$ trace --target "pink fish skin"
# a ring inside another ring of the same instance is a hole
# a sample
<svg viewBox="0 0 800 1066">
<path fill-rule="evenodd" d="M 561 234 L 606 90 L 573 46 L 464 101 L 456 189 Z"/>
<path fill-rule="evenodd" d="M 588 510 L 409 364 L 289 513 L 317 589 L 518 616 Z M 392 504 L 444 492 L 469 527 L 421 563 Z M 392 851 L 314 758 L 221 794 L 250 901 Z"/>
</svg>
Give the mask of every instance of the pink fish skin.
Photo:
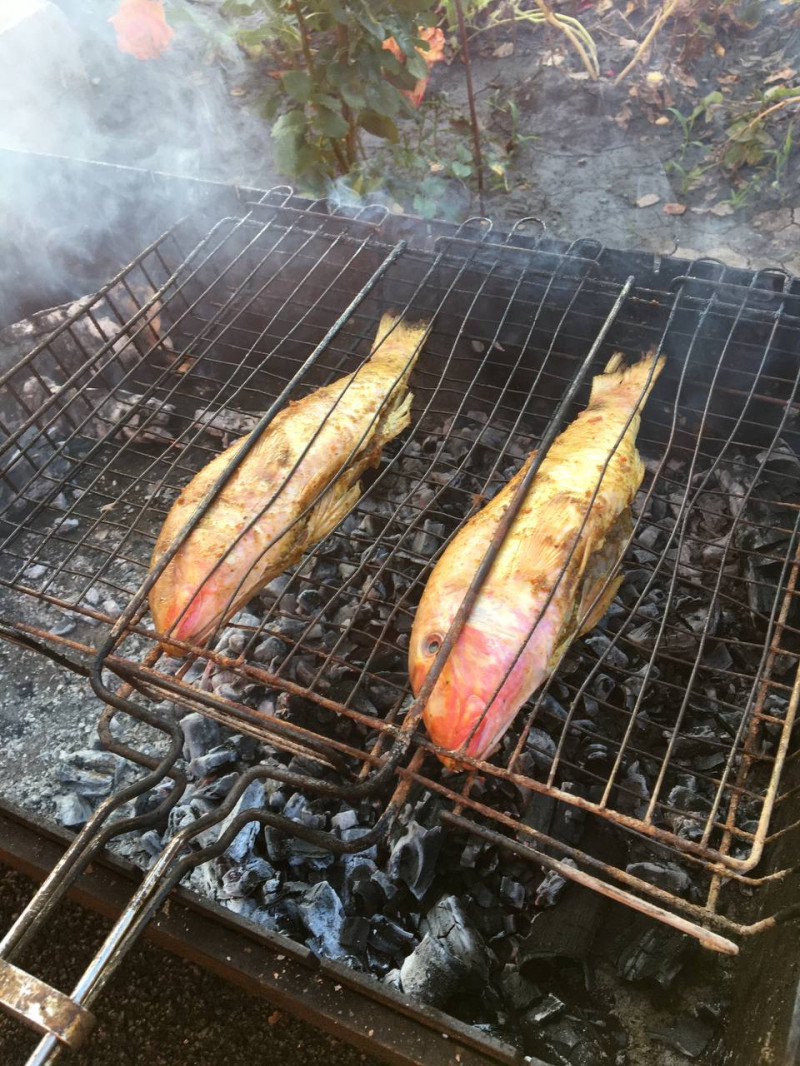
<svg viewBox="0 0 800 1066">
<path fill-rule="evenodd" d="M 520 708 L 554 671 L 572 639 L 596 625 L 610 605 L 620 585 L 619 564 L 631 526 L 630 506 L 645 473 L 636 445 L 640 412 L 665 361 L 651 353 L 627 368 L 619 352 L 593 381 L 589 405 L 552 443 L 509 530 L 465 624 L 426 702 L 422 718 L 444 764 L 457 767 L 460 755 L 484 760 L 496 749 Z M 429 578 L 413 624 L 409 649 L 409 671 L 413 693 L 419 693 L 467 590 L 517 486 L 535 456 L 530 456 L 519 472 L 494 499 L 466 523 L 449 544 Z"/>
</svg>

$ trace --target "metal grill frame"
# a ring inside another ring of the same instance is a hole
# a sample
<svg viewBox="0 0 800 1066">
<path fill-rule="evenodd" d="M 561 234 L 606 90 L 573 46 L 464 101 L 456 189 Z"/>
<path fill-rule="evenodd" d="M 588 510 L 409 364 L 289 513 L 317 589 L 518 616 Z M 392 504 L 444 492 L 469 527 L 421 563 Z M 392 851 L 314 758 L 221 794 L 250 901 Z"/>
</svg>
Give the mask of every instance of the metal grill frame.
<svg viewBox="0 0 800 1066">
<path fill-rule="evenodd" d="M 773 807 L 783 799 L 778 794 L 780 774 L 787 757 L 800 690 L 797 679 L 791 687 L 771 680 L 771 668 L 777 656 L 797 656 L 782 644 L 800 563 L 787 552 L 774 603 L 761 668 L 753 681 L 754 710 L 747 720 L 748 730 L 731 748 L 728 770 L 733 773 L 733 757 L 741 740 L 741 759 L 732 795 L 743 795 L 750 764 L 761 759 L 756 747 L 760 726 L 769 721 L 782 732 L 764 795 L 761 817 L 746 860 L 728 854 L 732 841 L 743 836 L 735 823 L 735 807 L 719 827 L 722 842 L 714 849 L 687 841 L 558 788 L 552 779 L 544 782 L 489 763 L 466 760 L 474 770 L 459 792 L 421 770 L 433 747 L 416 729 L 425 703 L 501 541 L 514 516 L 514 505 L 468 592 L 461 612 L 444 642 L 428 682 L 397 725 L 394 712 L 378 725 L 378 740 L 372 752 L 358 752 L 337 741 L 273 719 L 159 669 L 160 654 L 155 647 L 141 660 L 125 652 L 125 640 L 133 633 L 154 645 L 153 635 L 142 623 L 147 590 L 157 574 L 152 574 L 128 600 L 119 618 L 80 602 L 82 593 L 68 601 L 50 591 L 23 585 L 19 580 L 35 557 L 21 558 L 17 580 L 3 582 L 26 595 L 92 618 L 107 627 L 103 639 L 92 646 L 16 620 L 3 622 L 0 633 L 18 644 L 41 651 L 85 675 L 109 706 L 99 725 L 103 744 L 148 771 L 139 782 L 107 800 L 86 825 L 68 854 L 0 946 L 0 958 L 9 959 L 39 927 L 78 872 L 111 837 L 139 826 L 154 824 L 180 797 L 186 782 L 175 766 L 182 742 L 181 731 L 154 710 L 152 704 L 166 696 L 234 728 L 268 740 L 271 744 L 341 767 L 346 759 L 360 758 L 362 771 L 346 786 L 334 786 L 309 776 L 256 769 L 243 775 L 223 805 L 172 840 L 71 997 L 75 1005 L 90 1004 L 129 945 L 170 890 L 191 867 L 220 854 L 244 823 L 254 820 L 252 812 L 241 815 L 212 847 L 185 854 L 191 838 L 226 817 L 251 779 L 268 776 L 285 781 L 299 790 L 351 799 L 385 790 L 389 793 L 378 822 L 369 835 L 347 845 L 331 834 L 300 827 L 275 814 L 260 814 L 258 820 L 338 852 L 362 850 L 382 838 L 413 785 L 424 785 L 449 801 L 452 809 L 442 817 L 455 828 L 474 834 L 693 935 L 715 950 L 733 953 L 738 949 L 729 936 L 746 936 L 793 915 L 788 912 L 747 926 L 718 911 L 720 889 L 728 882 L 754 885 L 787 873 L 783 870 L 760 878 L 751 875 L 770 840 L 769 823 Z M 326 241 L 330 247 L 353 247 L 376 254 L 380 263 L 327 330 L 306 361 L 250 433 L 253 442 L 297 382 L 300 375 L 333 350 L 333 341 L 393 265 L 408 255 L 435 268 L 444 263 L 456 270 L 457 280 L 465 271 L 485 268 L 486 257 L 518 263 L 533 254 L 553 258 L 552 281 L 560 276 L 578 282 L 573 302 L 586 285 L 604 289 L 609 309 L 576 373 L 572 375 L 542 437 L 541 455 L 562 426 L 610 327 L 626 301 L 669 300 L 672 304 L 660 337 L 663 341 L 683 300 L 702 304 L 701 292 L 707 293 L 701 321 L 717 307 L 733 314 L 731 334 L 744 315 L 760 315 L 772 323 L 769 342 L 762 351 L 761 371 L 779 327 L 800 307 L 800 285 L 777 270 L 749 274 L 706 260 L 685 266 L 664 291 L 635 285 L 634 278 L 606 284 L 599 269 L 603 249 L 594 242 L 581 242 L 553 251 L 540 223 L 527 219 L 496 240 L 487 220 L 472 220 L 437 237 L 430 251 L 418 252 L 388 238 L 392 223 L 382 211 L 370 208 L 330 214 L 325 204 L 299 201 L 289 190 L 274 190 L 247 204 L 243 215 L 218 221 L 172 271 L 161 254 L 166 241 L 175 240 L 176 227 L 153 243 L 97 295 L 107 299 L 116 285 L 126 285 L 137 271 L 143 273 L 154 294 L 130 320 L 120 315 L 120 329 L 95 352 L 86 352 L 87 366 L 98 367 L 97 375 L 145 330 L 158 309 L 174 300 L 168 289 L 179 284 L 178 274 L 201 255 L 211 260 L 228 238 L 213 246 L 224 229 L 272 228 L 281 241 L 287 233 Z M 681 859 L 703 867 L 709 877 L 709 893 L 704 905 L 691 902 L 630 875 L 481 803 L 471 795 L 476 774 L 502 779 L 611 820 L 626 831 L 649 834 L 663 845 L 680 849 Z M 275 688 L 301 695 L 355 721 L 364 718 L 355 710 L 270 672 L 213 651 L 187 647 L 191 653 Z M 168 740 L 162 758 L 147 755 L 111 734 L 111 720 L 121 711 L 153 727 Z M 158 810 L 150 815 L 114 821 L 111 816 L 123 803 L 169 777 L 175 784 Z M 24 430 L 37 427 L 47 437 L 41 411 L 31 411 L 27 422 L 13 430 L 5 427 L 7 439 L 0 454 L 0 463 L 17 445 L 25 456 Z M 762 710 L 768 690 L 776 687 L 788 696 L 788 708 L 783 721 Z M 81 376 L 64 369 L 65 380 L 52 396 L 53 418 L 69 408 L 68 388 Z M 33 1062 L 47 1062 L 56 1049 L 56 1036 L 46 1036 Z M 152 419 L 144 406 L 145 419 L 118 452 L 131 448 Z M 158 284 L 148 273 L 148 261 L 161 263 L 166 279 Z M 578 696 L 592 678 L 588 676 L 572 701 L 561 743 L 574 716 Z M 53 343 L 54 335 L 27 356 L 24 364 L 33 368 L 38 354 Z M 538 467 L 535 463 L 515 497 L 517 507 Z M 683 712 L 678 716 L 666 760 L 679 733 Z M 782 427 L 794 409 L 791 396 L 785 404 Z M 756 372 L 740 421 L 761 376 Z M 758 308 L 759 302 L 772 303 L 779 299 L 779 310 Z M 0 387 L 7 385 L 19 366 L 0 379 Z M 789 542 L 796 546 L 800 512 Z M 193 472 L 174 465 L 183 481 Z M 419 294 L 430 274 L 424 274 L 414 293 Z M 780 837 L 796 828 L 794 824 L 780 830 Z M 95 300 L 81 314 L 91 315 Z M 367 330 L 356 341 L 369 340 Z M 642 705 L 639 698 L 631 723 Z M 77 316 L 62 328 L 70 330 Z M 153 345 L 141 361 L 153 355 Z M 108 438 L 119 430 L 110 426 Z M 699 326 L 689 348 L 699 337 Z M 578 861 L 578 868 L 563 861 Z"/>
</svg>

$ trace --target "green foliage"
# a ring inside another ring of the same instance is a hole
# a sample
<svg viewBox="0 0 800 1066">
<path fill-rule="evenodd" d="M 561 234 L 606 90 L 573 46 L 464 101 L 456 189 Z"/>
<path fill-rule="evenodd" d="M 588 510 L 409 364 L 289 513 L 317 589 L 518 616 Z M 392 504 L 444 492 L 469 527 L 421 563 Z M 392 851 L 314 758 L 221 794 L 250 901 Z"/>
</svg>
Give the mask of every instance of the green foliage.
<svg viewBox="0 0 800 1066">
<path fill-rule="evenodd" d="M 258 102 L 260 114 L 271 123 L 276 167 L 308 192 L 323 193 L 333 179 L 348 174 L 358 181 L 368 180 L 360 169 L 362 156 L 361 137 L 363 132 L 395 144 L 398 139 L 397 119 L 416 114 L 402 92 L 413 89 L 418 79 L 425 77 L 428 68 L 421 53 L 428 45 L 418 37 L 420 27 L 434 24 L 432 0 L 225 0 L 221 10 L 231 18 L 236 39 L 245 52 L 256 60 L 268 57 L 280 76 L 275 84 L 265 89 Z M 404 63 L 382 45 L 392 36 L 404 57 Z"/>
</svg>

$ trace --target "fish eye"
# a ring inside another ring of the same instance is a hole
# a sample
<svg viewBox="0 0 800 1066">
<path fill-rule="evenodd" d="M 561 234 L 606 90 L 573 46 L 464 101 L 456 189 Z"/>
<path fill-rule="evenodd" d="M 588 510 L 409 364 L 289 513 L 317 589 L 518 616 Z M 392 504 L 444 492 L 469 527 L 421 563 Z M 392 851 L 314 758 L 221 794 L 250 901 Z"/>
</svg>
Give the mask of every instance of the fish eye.
<svg viewBox="0 0 800 1066">
<path fill-rule="evenodd" d="M 440 637 L 437 635 L 433 635 L 428 638 L 426 646 L 427 653 L 430 655 L 434 655 L 439 651 L 442 642 Z"/>
</svg>

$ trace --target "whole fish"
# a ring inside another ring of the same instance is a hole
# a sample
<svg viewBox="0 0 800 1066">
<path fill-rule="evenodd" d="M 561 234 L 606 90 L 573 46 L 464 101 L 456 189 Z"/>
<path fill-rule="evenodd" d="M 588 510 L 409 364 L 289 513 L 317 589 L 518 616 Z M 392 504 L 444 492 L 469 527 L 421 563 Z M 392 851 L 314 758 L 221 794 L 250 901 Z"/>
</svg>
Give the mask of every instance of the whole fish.
<svg viewBox="0 0 800 1066">
<path fill-rule="evenodd" d="M 150 611 L 166 652 L 183 655 L 168 637 L 201 645 L 248 600 L 335 528 L 360 496 L 359 477 L 366 468 L 378 464 L 383 446 L 409 425 L 412 396 L 406 386 L 428 328 L 426 324 L 409 325 L 390 315 L 383 315 L 370 357 L 358 370 L 294 402 L 277 414 L 153 585 L 149 593 Z M 245 436 L 221 453 L 193 478 L 172 506 L 156 543 L 151 565 L 155 565 L 173 543 L 212 485 L 246 442 Z"/>
<path fill-rule="evenodd" d="M 423 715 L 431 739 L 446 751 L 482 759 L 493 753 L 521 707 L 555 669 L 571 641 L 597 624 L 614 598 L 623 578 L 616 572 L 632 527 L 630 505 L 643 479 L 644 468 L 636 447 L 641 410 L 665 360 L 651 352 L 632 366 L 624 366 L 624 357 L 617 352 L 593 381 L 588 407 L 555 439 L 536 474 L 428 700 Z M 518 484 L 533 461 L 535 452 L 498 495 L 467 522 L 449 545 L 428 579 L 412 628 L 409 652 L 409 668 L 413 693 L 417 695 Z M 457 761 L 444 756 L 445 765 L 457 765 Z"/>
</svg>

